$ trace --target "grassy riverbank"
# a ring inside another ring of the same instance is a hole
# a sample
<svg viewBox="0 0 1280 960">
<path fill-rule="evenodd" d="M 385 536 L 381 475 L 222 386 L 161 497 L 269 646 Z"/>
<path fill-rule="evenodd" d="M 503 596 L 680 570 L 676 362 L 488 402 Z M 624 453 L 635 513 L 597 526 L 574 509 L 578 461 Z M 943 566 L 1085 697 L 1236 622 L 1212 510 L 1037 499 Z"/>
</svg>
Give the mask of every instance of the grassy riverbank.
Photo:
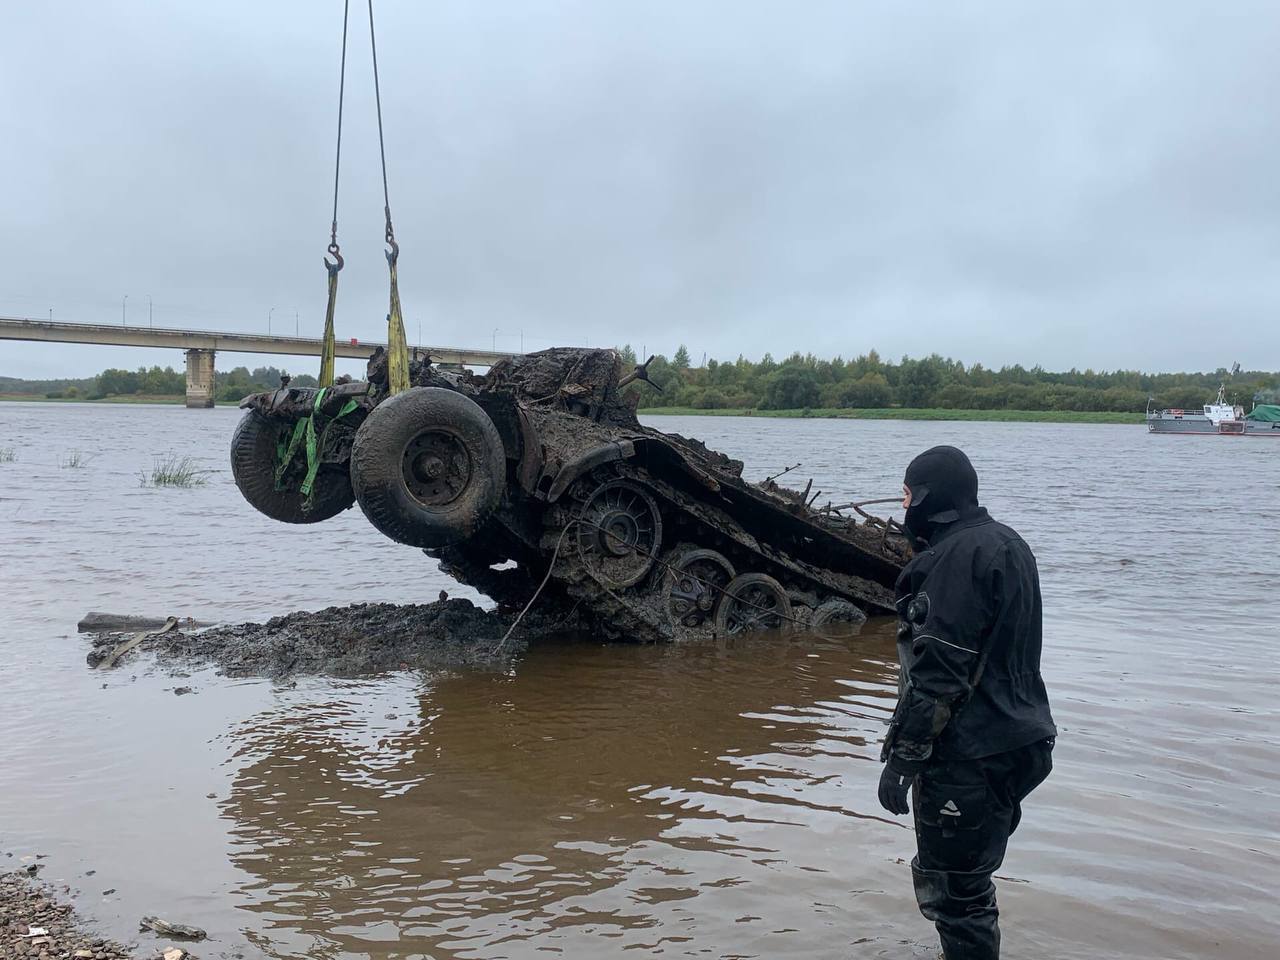
<svg viewBox="0 0 1280 960">
<path fill-rule="evenodd" d="M 1027 422 L 1134 424 L 1144 423 L 1144 415 L 1140 413 L 1077 411 L 977 410 L 935 408 L 869 408 L 865 409 L 825 408 L 783 410 L 729 409 L 703 409 L 687 407 L 640 408 L 639 413 L 646 415 L 717 416 L 760 417 L 791 419 L 798 418 L 827 418 L 838 419 Z M 182 404 L 184 396 L 115 396 L 94 400 L 82 398 L 51 398 L 40 396 L 13 394 L 0 394 L 0 400 L 58 403 L 79 402 L 125 404 Z M 220 406 L 235 405 L 229 401 L 221 401 Z"/>
<path fill-rule="evenodd" d="M 117 404 L 157 404 L 170 405 L 183 403 L 186 398 L 182 395 L 128 395 L 91 399 L 84 397 L 50 397 L 26 394 L 0 394 L 0 401 L 56 403 L 94 403 Z"/>
<path fill-rule="evenodd" d="M 730 409 L 704 409 L 673 407 L 656 407 L 638 410 L 643 415 L 735 416 L 782 418 L 819 418 L 887 420 L 925 420 L 1133 424 L 1145 422 L 1143 413 L 1081 411 L 974 410 L 933 408 L 899 408 L 776 410 Z"/>
</svg>

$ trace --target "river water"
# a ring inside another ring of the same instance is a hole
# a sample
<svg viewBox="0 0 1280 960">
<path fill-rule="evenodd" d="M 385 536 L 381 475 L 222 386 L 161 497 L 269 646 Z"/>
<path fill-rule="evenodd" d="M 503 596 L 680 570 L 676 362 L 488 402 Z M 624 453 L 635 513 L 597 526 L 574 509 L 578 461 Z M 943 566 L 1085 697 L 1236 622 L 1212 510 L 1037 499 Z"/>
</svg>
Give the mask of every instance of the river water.
<svg viewBox="0 0 1280 960">
<path fill-rule="evenodd" d="M 379 537 L 355 509 L 314 528 L 280 526 L 253 512 L 237 494 L 223 461 L 237 410 L 1 403 L 0 443 L 18 456 L 0 472 L 0 853 L 45 856 L 44 878 L 69 883 L 102 932 L 135 939 L 137 918 L 151 913 L 209 929 L 201 955 L 293 957 L 931 957 L 932 929 L 915 911 L 910 879 L 911 831 L 875 803 L 879 742 L 893 699 L 893 623 L 872 621 L 859 637 L 836 642 L 798 636 L 664 647 L 545 643 L 506 672 L 273 682 L 223 679 L 206 670 L 177 681 L 139 661 L 106 675 L 88 672 L 74 623 L 90 609 L 237 621 L 360 601 L 429 601 L 443 588 L 466 595 L 417 552 Z M 754 478 L 796 461 L 833 500 L 894 495 L 908 458 L 933 443 L 953 442 L 972 454 L 991 513 L 1019 529 L 1039 555 L 1045 596 L 1045 674 L 1061 731 L 1052 778 L 1029 799 L 999 882 L 1008 956 L 1058 958 L 1275 957 L 1280 930 L 1280 747 L 1274 559 L 1280 536 L 1279 444 L 1254 439 L 1150 437 L 1138 426 L 659 418 L 653 421 L 743 458 Z M 217 473 L 201 489 L 143 489 L 137 475 L 168 450 L 204 459 Z M 89 459 L 82 468 L 61 466 L 75 449 Z"/>
</svg>

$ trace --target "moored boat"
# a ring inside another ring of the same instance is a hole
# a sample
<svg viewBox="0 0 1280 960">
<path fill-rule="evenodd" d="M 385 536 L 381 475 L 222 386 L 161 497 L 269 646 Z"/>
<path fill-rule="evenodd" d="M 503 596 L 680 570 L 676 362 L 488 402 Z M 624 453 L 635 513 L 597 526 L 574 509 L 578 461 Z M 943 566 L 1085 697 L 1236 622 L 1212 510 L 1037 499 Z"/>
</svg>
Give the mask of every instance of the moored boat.
<svg viewBox="0 0 1280 960">
<path fill-rule="evenodd" d="M 1227 402 L 1224 384 L 1220 384 L 1216 399 L 1199 410 L 1174 408 L 1152 410 L 1149 402 L 1146 417 L 1149 432 L 1170 434 L 1244 436 L 1268 436 L 1280 438 L 1280 405 L 1255 403 L 1253 410 L 1246 415 L 1242 406 Z"/>
</svg>

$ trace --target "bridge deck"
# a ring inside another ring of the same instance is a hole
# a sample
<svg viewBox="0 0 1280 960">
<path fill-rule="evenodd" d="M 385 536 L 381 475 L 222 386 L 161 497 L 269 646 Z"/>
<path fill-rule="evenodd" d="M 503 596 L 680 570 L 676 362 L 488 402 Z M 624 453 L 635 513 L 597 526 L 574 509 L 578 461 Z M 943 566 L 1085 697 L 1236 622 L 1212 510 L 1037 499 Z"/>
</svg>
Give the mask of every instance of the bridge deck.
<svg viewBox="0 0 1280 960">
<path fill-rule="evenodd" d="M 69 323 L 18 318 L 0 318 L 0 339 L 218 351 L 267 354 L 320 356 L 322 339 L 148 327 Z M 473 366 L 490 366 L 499 360 L 515 355 L 507 352 L 423 345 L 419 348 L 441 363 L 455 363 Z M 345 358 L 367 359 L 382 343 L 339 339 L 336 345 L 336 355 Z"/>
</svg>

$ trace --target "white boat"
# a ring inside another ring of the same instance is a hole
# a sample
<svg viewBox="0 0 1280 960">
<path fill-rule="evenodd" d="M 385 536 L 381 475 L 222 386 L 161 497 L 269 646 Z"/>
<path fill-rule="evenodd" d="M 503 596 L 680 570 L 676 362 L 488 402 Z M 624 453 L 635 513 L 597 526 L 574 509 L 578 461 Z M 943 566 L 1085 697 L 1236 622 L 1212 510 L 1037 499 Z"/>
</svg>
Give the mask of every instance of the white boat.
<svg viewBox="0 0 1280 960">
<path fill-rule="evenodd" d="M 1268 436 L 1280 438 L 1280 405 L 1256 404 L 1247 416 L 1242 406 L 1227 402 L 1224 382 L 1219 388 L 1216 399 L 1210 403 L 1206 403 L 1201 410 L 1172 408 L 1152 411 L 1149 400 L 1146 417 L 1149 433 L 1243 436 Z"/>
</svg>

